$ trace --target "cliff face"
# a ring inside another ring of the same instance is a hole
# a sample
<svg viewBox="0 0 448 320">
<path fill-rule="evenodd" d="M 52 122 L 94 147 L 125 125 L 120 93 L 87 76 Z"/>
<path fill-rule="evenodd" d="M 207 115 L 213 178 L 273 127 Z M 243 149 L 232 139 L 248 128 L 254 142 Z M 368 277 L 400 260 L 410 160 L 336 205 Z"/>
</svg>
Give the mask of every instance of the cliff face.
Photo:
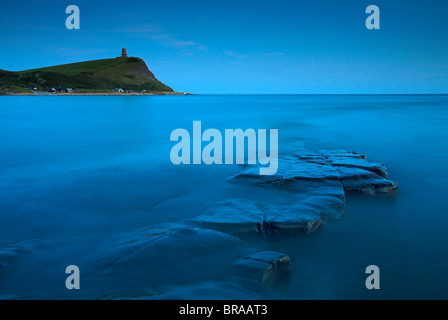
<svg viewBox="0 0 448 320">
<path fill-rule="evenodd" d="M 26 88 L 36 88 L 43 91 L 54 87 L 75 88 L 79 90 L 90 91 L 110 91 L 116 88 L 124 88 L 137 91 L 145 90 L 149 92 L 173 92 L 173 89 L 160 82 L 148 68 L 142 59 L 134 57 L 127 58 L 119 58 L 89 61 L 17 72 L 11 72 L 0 69 L 0 92 L 17 92 L 26 91 Z"/>
</svg>

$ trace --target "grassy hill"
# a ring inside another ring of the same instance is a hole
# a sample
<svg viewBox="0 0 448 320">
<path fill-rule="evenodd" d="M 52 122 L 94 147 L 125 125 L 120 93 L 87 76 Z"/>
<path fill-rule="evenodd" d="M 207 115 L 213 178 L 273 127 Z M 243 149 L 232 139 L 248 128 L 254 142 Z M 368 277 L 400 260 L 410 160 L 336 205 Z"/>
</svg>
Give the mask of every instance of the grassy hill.
<svg viewBox="0 0 448 320">
<path fill-rule="evenodd" d="M 119 58 L 96 60 L 21 71 L 17 72 L 12 72 L 4 70 L 0 70 L 0 93 L 12 93 L 29 92 L 28 88 L 36 88 L 40 91 L 45 91 L 53 87 L 74 88 L 78 91 L 85 92 L 109 92 L 116 88 L 124 88 L 136 91 L 140 91 L 145 90 L 149 92 L 173 92 L 173 90 L 155 78 L 154 74 L 148 69 L 145 63 L 142 59 L 134 57 L 124 58 Z"/>
</svg>

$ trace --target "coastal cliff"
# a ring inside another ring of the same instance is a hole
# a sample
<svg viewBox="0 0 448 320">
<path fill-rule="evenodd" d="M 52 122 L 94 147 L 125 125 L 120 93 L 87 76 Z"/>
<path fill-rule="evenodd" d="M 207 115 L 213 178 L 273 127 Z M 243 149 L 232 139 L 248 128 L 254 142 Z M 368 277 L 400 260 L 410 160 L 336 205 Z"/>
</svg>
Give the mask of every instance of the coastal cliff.
<svg viewBox="0 0 448 320">
<path fill-rule="evenodd" d="M 123 93 L 162 93 L 167 94 L 174 93 L 173 89 L 159 81 L 149 69 L 142 59 L 135 57 L 120 57 L 111 59 L 95 60 L 61 65 L 15 72 L 0 70 L 0 94 L 30 94 L 43 92 L 84 93 L 111 93 L 116 92 Z"/>
</svg>

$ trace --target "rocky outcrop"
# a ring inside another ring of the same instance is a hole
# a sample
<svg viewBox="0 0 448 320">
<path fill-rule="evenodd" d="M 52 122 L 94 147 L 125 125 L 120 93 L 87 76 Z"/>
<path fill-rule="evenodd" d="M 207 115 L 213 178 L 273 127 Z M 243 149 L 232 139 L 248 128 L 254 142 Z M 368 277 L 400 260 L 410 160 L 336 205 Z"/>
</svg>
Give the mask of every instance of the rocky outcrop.
<svg viewBox="0 0 448 320">
<path fill-rule="evenodd" d="M 40 92 L 51 90 L 53 88 L 73 88 L 79 92 L 110 92 L 116 88 L 129 89 L 133 91 L 160 92 L 173 92 L 173 89 L 158 80 L 150 70 L 142 59 L 135 57 L 117 58 L 87 61 L 15 72 L 0 70 L 0 94 L 15 93 L 32 93 L 28 88 L 35 88 Z"/>
<path fill-rule="evenodd" d="M 319 229 L 327 219 L 340 219 L 345 212 L 346 192 L 359 192 L 370 195 L 382 193 L 393 193 L 397 188 L 397 184 L 389 180 L 386 168 L 381 164 L 368 162 L 364 155 L 340 150 L 332 151 L 322 150 L 318 152 L 306 151 L 280 159 L 278 173 L 272 176 L 260 176 L 258 167 L 247 166 L 240 172 L 229 178 L 229 182 L 251 189 L 255 195 L 244 191 L 245 197 L 240 196 L 210 204 L 205 211 L 198 212 L 198 216 L 178 223 L 166 223 L 119 234 L 114 234 L 112 239 L 107 238 L 102 249 L 92 257 L 86 257 L 90 269 L 83 274 L 84 281 L 90 285 L 82 290 L 83 298 L 126 299 L 261 299 L 279 298 L 270 288 L 288 277 L 291 272 L 291 260 L 285 253 L 255 250 L 237 237 L 240 233 L 253 232 L 269 236 L 280 236 L 288 234 L 307 234 Z M 0 272 L 20 257 L 33 250 L 36 244 L 32 241 L 24 241 L 0 248 Z M 125 273 L 127 282 L 122 282 Z M 69 294 L 63 287 L 63 294 Z"/>
<path fill-rule="evenodd" d="M 255 166 L 249 167 L 229 178 L 229 182 L 282 190 L 287 196 L 294 195 L 286 204 L 273 198 L 266 201 L 255 201 L 247 199 L 233 199 L 213 204 L 201 215 L 189 221 L 195 225 L 215 229 L 232 234 L 249 231 L 262 232 L 268 235 L 275 235 L 287 231 L 291 232 L 309 233 L 318 229 L 322 224 L 324 220 L 329 218 L 338 219 L 345 213 L 345 192 L 359 192 L 370 195 L 384 193 L 393 193 L 397 188 L 397 184 L 389 180 L 387 170 L 383 164 L 368 162 L 365 156 L 354 152 L 339 150 L 332 151 L 322 150 L 318 152 L 303 151 L 296 155 L 283 157 L 279 161 L 279 168 L 277 174 L 270 176 L 259 175 L 259 168 Z"/>
<path fill-rule="evenodd" d="M 261 287 L 273 284 L 279 279 L 286 277 L 290 271 L 289 257 L 284 254 L 275 252 L 255 252 L 239 239 L 231 235 L 213 230 L 199 228 L 178 224 L 162 224 L 121 235 L 119 240 L 107 249 L 101 252 L 96 262 L 98 272 L 90 277 L 93 288 L 95 283 L 106 283 L 111 288 L 121 288 L 120 292 L 106 294 L 103 299 L 116 299 L 125 298 L 133 291 L 134 297 L 151 298 L 185 297 L 185 292 L 195 292 L 190 297 L 197 299 L 200 291 L 209 298 L 240 297 L 246 299 L 270 298 L 270 293 Z M 123 272 L 128 273 L 127 283 L 114 283 L 114 279 L 120 282 L 120 277 L 113 276 Z M 216 289 L 210 284 L 219 283 L 228 283 Z M 250 276 L 250 272 L 256 272 L 256 277 Z M 142 290 L 145 284 L 150 287 Z M 201 289 L 198 281 L 202 282 Z M 250 282 L 257 281 L 258 285 Z M 225 290 L 229 291 L 227 296 Z"/>
<path fill-rule="evenodd" d="M 99 261 L 100 270 L 108 274 L 107 280 L 111 278 L 110 273 L 119 272 L 125 270 L 136 275 L 137 285 L 144 279 L 154 286 L 152 296 L 157 297 L 176 297 L 187 292 L 197 292 L 197 283 L 201 280 L 203 293 L 211 297 L 215 296 L 210 285 L 218 280 L 227 283 L 232 294 L 242 294 L 239 288 L 245 288 L 244 297 L 260 297 L 260 290 L 253 282 L 259 283 L 263 287 L 274 285 L 282 279 L 286 279 L 291 271 L 291 263 L 289 257 L 282 253 L 266 251 L 257 252 L 247 247 L 245 243 L 234 236 L 244 232 L 255 232 L 270 236 L 277 236 L 287 233 L 309 233 L 318 229 L 326 219 L 340 219 L 345 212 L 346 192 L 360 192 L 365 194 L 392 193 L 397 189 L 397 184 L 389 180 L 386 168 L 381 164 L 368 162 L 364 155 L 341 150 L 331 151 L 322 150 L 318 152 L 305 152 L 280 159 L 278 173 L 272 176 L 259 176 L 259 168 L 255 166 L 247 166 L 240 172 L 228 179 L 231 183 L 248 185 L 256 193 L 260 188 L 277 190 L 267 197 L 235 198 L 214 203 L 196 217 L 185 221 L 181 224 L 162 224 L 122 235 L 116 244 L 101 254 Z M 250 286 L 254 291 L 247 290 Z"/>
<path fill-rule="evenodd" d="M 328 187 L 332 181 L 340 181 L 342 189 L 339 194 L 343 197 L 343 191 L 351 192 L 358 191 L 367 194 L 390 193 L 394 192 L 398 188 L 397 184 L 389 180 L 386 168 L 383 164 L 375 163 L 369 163 L 364 155 L 349 151 L 330 151 L 322 150 L 315 153 L 311 152 L 303 153 L 293 156 L 289 156 L 279 159 L 279 169 L 276 175 L 270 176 L 262 176 L 258 174 L 258 168 L 252 167 L 241 172 L 230 178 L 232 182 L 253 184 L 266 187 L 271 187 L 280 188 L 284 190 L 299 192 L 313 188 Z"/>
<path fill-rule="evenodd" d="M 121 235 L 119 240 L 111 247 L 101 254 L 99 261 L 102 270 L 120 269 L 124 268 L 138 270 L 142 266 L 146 266 L 150 265 L 152 270 L 176 267 L 185 266 L 186 272 L 196 273 L 201 272 L 209 272 L 212 267 L 212 263 L 206 267 L 207 262 L 220 256 L 230 256 L 234 255 L 239 256 L 239 252 L 244 251 L 246 246 L 244 242 L 239 239 L 228 234 L 212 230 L 193 227 L 175 223 L 157 225 Z"/>
<path fill-rule="evenodd" d="M 243 199 L 234 199 L 217 203 L 208 208 L 204 214 L 190 220 L 189 222 L 199 226 L 213 229 L 232 234 L 254 231 L 268 235 L 277 235 L 280 230 L 286 231 L 286 230 L 304 233 L 308 233 L 316 230 L 321 224 L 321 211 L 315 206 L 313 206 L 313 200 L 306 201 L 297 201 L 289 205 L 281 204 L 261 204 L 251 200 Z"/>
<path fill-rule="evenodd" d="M 279 281 L 287 279 L 291 272 L 291 264 L 290 259 L 287 255 L 276 252 L 268 251 L 262 251 L 250 255 L 244 258 L 239 260 L 232 265 L 233 270 L 237 275 L 246 277 L 260 282 L 264 285 L 272 285 Z"/>
</svg>

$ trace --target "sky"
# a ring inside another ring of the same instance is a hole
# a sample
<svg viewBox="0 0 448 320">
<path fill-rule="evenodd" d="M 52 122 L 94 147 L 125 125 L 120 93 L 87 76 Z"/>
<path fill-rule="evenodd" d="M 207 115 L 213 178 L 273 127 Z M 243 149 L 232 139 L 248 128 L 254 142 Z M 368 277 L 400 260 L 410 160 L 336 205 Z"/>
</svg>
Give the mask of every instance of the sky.
<svg viewBox="0 0 448 320">
<path fill-rule="evenodd" d="M 115 57 L 121 55 L 121 48 L 126 47 L 129 55 L 142 58 L 157 78 L 177 91 L 204 94 L 380 94 L 413 93 L 448 93 L 448 0 L 406 0 L 277 0 L 273 1 L 233 0 L 192 0 L 140 1 L 28 0 L 22 1 L 1 1 L 0 6 L 0 69 L 15 71 L 74 62 Z M 80 10 L 80 30 L 68 30 L 64 24 L 68 16 L 64 11 L 68 5 L 77 5 Z M 364 24 L 368 16 L 365 12 L 368 5 L 377 5 L 380 10 L 380 30 L 368 30 Z"/>
</svg>

